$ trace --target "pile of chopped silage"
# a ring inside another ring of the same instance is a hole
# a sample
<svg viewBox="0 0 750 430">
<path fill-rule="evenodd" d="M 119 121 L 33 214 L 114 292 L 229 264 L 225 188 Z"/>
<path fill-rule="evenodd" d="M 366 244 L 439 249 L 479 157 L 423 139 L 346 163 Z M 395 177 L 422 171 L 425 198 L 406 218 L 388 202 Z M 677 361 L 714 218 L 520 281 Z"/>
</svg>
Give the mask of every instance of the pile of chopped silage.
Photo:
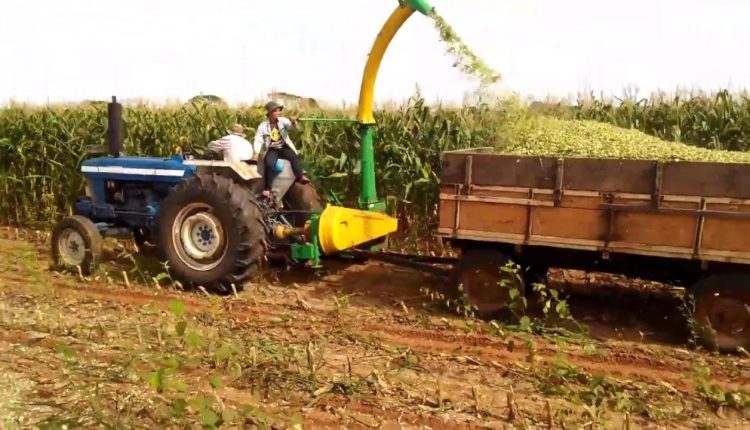
<svg viewBox="0 0 750 430">
<path fill-rule="evenodd" d="M 715 150 L 697 147 L 677 142 L 670 142 L 633 129 L 628 129 L 609 124 L 587 120 L 567 120 L 543 116 L 533 116 L 529 114 L 507 122 L 507 126 L 503 132 L 503 138 L 498 140 L 496 147 L 497 151 L 511 154 L 541 156 L 603 158 L 655 160 L 664 161 L 692 161 L 742 163 L 750 163 L 750 153 Z"/>
</svg>

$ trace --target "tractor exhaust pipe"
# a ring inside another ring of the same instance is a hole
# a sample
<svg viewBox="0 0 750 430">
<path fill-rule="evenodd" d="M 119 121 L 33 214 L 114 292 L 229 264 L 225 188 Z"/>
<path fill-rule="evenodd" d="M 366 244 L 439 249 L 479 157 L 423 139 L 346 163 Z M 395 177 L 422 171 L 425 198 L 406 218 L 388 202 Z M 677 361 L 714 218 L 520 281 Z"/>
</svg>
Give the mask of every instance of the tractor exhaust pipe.
<svg viewBox="0 0 750 430">
<path fill-rule="evenodd" d="M 123 150 L 123 130 L 122 105 L 116 101 L 116 96 L 112 96 L 112 101 L 108 105 L 108 131 L 107 129 L 108 145 L 110 154 L 115 157 L 119 157 Z"/>
</svg>

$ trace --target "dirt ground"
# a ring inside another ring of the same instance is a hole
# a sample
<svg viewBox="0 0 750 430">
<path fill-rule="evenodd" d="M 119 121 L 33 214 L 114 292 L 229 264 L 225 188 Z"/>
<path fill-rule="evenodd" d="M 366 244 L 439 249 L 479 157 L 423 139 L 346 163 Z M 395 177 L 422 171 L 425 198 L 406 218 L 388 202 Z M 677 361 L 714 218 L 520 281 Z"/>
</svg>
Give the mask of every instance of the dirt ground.
<svg viewBox="0 0 750 430">
<path fill-rule="evenodd" d="M 583 332 L 566 331 L 530 318 L 531 325 L 477 320 L 428 295 L 442 288 L 434 278 L 381 263 L 353 264 L 335 261 L 327 273 L 317 276 L 299 269 L 270 275 L 227 297 L 200 291 L 184 292 L 146 258 L 112 250 L 103 272 L 92 278 L 49 270 L 48 236 L 0 229 L 0 374 L 0 428 L 360 428 L 364 429 L 585 428 L 749 428 L 750 358 L 709 353 L 693 347 L 686 319 L 679 313 L 679 295 L 649 284 L 585 277 L 581 274 L 555 273 L 552 285 L 572 287 L 567 303 Z"/>
</svg>

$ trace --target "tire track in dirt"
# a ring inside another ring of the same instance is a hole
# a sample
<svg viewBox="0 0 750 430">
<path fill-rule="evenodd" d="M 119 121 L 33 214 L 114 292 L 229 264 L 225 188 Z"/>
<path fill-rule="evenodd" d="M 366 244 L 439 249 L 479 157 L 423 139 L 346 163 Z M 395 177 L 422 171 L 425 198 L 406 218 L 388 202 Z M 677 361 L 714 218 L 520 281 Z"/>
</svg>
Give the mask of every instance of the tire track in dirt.
<svg viewBox="0 0 750 430">
<path fill-rule="evenodd" d="M 371 333 L 386 342 L 407 347 L 419 352 L 436 353 L 446 353 L 455 354 L 459 351 L 478 359 L 479 363 L 503 367 L 509 363 L 524 363 L 529 351 L 518 350 L 510 351 L 479 346 L 472 346 L 464 344 L 458 345 L 435 338 L 426 340 L 413 338 L 396 333 L 373 330 Z M 602 366 L 597 363 L 583 360 L 576 356 L 567 355 L 566 361 L 571 364 L 590 372 L 603 372 L 609 374 L 631 376 L 651 380 L 658 379 L 678 382 L 681 388 L 690 389 L 691 387 L 681 383 L 683 377 L 672 372 L 655 370 L 645 371 L 637 366 L 618 364 L 614 366 Z M 555 359 L 544 355 L 536 354 L 541 357 L 541 361 L 548 364 L 553 363 Z"/>
<path fill-rule="evenodd" d="M 142 291 L 89 286 L 83 287 L 55 286 L 55 290 L 62 292 L 68 295 L 91 299 L 113 301 L 124 304 L 135 306 L 157 305 L 161 307 L 168 305 L 171 301 L 176 300 L 182 302 L 185 306 L 186 312 L 195 313 L 211 310 L 218 310 L 216 304 L 204 301 L 195 300 L 185 295 L 159 292 L 148 294 Z"/>
<path fill-rule="evenodd" d="M 488 428 L 485 426 L 480 426 L 474 423 L 466 421 L 447 420 L 431 415 L 421 415 L 395 408 L 388 408 L 359 400 L 341 397 L 342 396 L 333 396 L 319 400 L 317 405 L 326 408 L 338 408 L 345 409 L 373 417 L 377 417 L 376 419 L 394 423 L 402 423 L 423 428 L 426 426 L 433 429 L 448 430 L 453 430 L 466 429 L 471 430 Z M 380 428 L 378 426 L 369 428 Z"/>
<path fill-rule="evenodd" d="M 79 355 L 85 356 L 90 359 L 93 359 L 104 362 L 112 362 L 113 356 L 112 354 L 92 349 L 90 344 L 81 339 L 68 336 L 55 334 L 46 332 L 41 336 L 37 337 L 20 330 L 4 330 L 0 335 L 0 342 L 3 342 L 15 345 L 22 345 L 28 347 L 43 348 L 52 352 L 56 351 L 60 345 L 65 345 L 73 350 Z"/>
<path fill-rule="evenodd" d="M 479 359 L 483 363 L 497 363 L 501 365 L 508 362 L 524 363 L 530 352 L 524 347 L 517 346 L 509 352 L 507 343 L 480 338 L 468 339 L 447 334 L 431 332 L 422 330 L 396 329 L 386 331 L 379 327 L 363 327 L 362 330 L 375 337 L 392 344 L 411 348 L 416 351 L 432 353 L 443 353 L 468 355 Z M 615 359 L 600 358 L 566 353 L 565 361 L 590 373 L 610 375 L 652 381 L 667 381 L 676 388 L 693 391 L 695 386 L 687 375 L 691 371 L 678 364 L 672 366 L 660 363 L 645 357 L 626 357 L 620 356 Z M 717 369 L 712 369 L 712 381 L 726 389 L 750 391 L 750 378 L 737 378 Z M 556 362 L 555 356 L 559 351 L 548 348 L 541 348 L 534 351 L 547 365 Z"/>
<path fill-rule="evenodd" d="M 315 399 L 310 406 L 311 410 L 307 415 L 307 424 L 311 424 L 316 428 L 322 424 L 330 426 L 324 428 L 341 428 L 341 416 L 348 418 L 347 428 L 360 428 L 364 429 L 383 428 L 402 428 L 398 426 L 390 427 L 387 424 L 404 424 L 421 428 L 428 427 L 437 430 L 479 429 L 488 428 L 465 420 L 460 421 L 446 417 L 442 418 L 431 415 L 427 412 L 423 414 L 418 414 L 396 405 L 382 405 L 362 399 L 342 396 L 337 394 L 327 394 Z M 253 403 L 258 400 L 246 392 L 235 388 L 223 388 L 221 397 L 240 403 Z M 368 423 L 352 415 L 351 412 L 368 417 Z"/>
</svg>

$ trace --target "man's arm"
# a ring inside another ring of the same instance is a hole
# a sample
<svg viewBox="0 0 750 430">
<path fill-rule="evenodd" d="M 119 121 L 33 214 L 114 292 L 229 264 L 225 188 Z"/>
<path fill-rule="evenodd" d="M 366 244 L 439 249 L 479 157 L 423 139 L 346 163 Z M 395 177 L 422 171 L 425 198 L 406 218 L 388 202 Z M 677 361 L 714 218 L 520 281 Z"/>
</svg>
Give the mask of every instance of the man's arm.
<svg viewBox="0 0 750 430">
<path fill-rule="evenodd" d="M 207 148 L 209 151 L 216 152 L 220 152 L 224 151 L 228 143 L 226 138 L 222 138 L 217 140 L 210 142 Z"/>
<path fill-rule="evenodd" d="M 296 128 L 299 125 L 298 120 L 295 116 L 290 119 L 282 116 L 279 120 L 285 130 Z M 288 136 L 287 137 L 286 142 L 291 149 L 297 154 L 298 152 L 294 144 Z"/>
<path fill-rule="evenodd" d="M 262 131 L 264 123 L 261 123 L 257 128 L 253 144 L 253 156 L 256 160 L 262 148 L 264 142 L 263 137 L 263 133 Z"/>
<path fill-rule="evenodd" d="M 299 122 L 298 123 L 298 118 L 294 117 L 290 119 L 285 117 L 282 117 L 279 119 L 285 128 L 295 128 L 298 126 Z"/>
</svg>

